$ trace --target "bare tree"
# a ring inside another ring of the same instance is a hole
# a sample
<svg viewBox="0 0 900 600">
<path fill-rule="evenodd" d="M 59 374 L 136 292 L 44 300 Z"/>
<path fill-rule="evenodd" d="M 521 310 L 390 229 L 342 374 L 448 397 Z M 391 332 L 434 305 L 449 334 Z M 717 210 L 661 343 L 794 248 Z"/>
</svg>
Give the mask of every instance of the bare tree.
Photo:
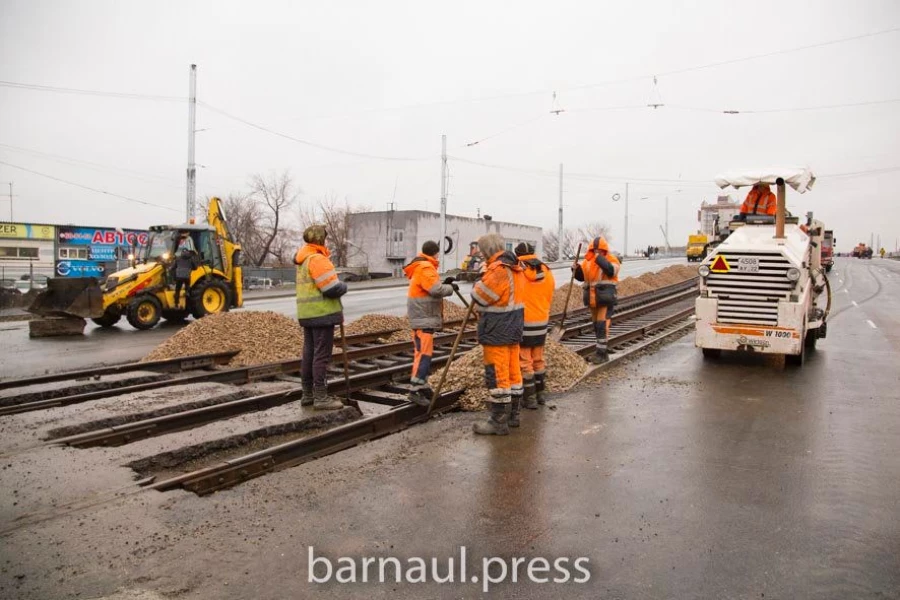
<svg viewBox="0 0 900 600">
<path fill-rule="evenodd" d="M 260 246 L 258 254 L 252 262 L 257 266 L 262 266 L 269 257 L 273 255 L 272 248 L 283 229 L 286 214 L 295 203 L 300 191 L 296 189 L 289 171 L 279 173 L 271 172 L 267 178 L 259 173 L 252 176 L 250 182 L 251 189 L 249 198 L 260 206 L 263 216 L 258 230 L 260 237 Z"/>
<path fill-rule="evenodd" d="M 263 210 L 260 204 L 241 192 L 233 192 L 221 200 L 227 219 L 229 231 L 235 242 L 241 246 L 245 264 L 256 264 L 260 257 L 264 235 L 262 230 L 264 218 Z M 203 211 L 206 212 L 209 202 L 208 196 L 201 204 Z"/>
<path fill-rule="evenodd" d="M 544 260 L 551 261 L 559 261 L 574 258 L 576 243 L 579 234 L 576 230 L 565 228 L 563 231 L 563 236 L 562 253 L 559 252 L 558 233 L 556 230 L 550 231 L 545 231 L 542 238 L 543 244 Z"/>
<path fill-rule="evenodd" d="M 319 198 L 313 203 L 301 207 L 300 213 L 301 227 L 304 228 L 314 223 L 324 224 L 328 233 L 326 243 L 331 253 L 332 262 L 338 267 L 346 267 L 349 259 L 356 251 L 349 243 L 349 227 L 350 215 L 359 212 L 363 212 L 367 209 L 360 207 L 356 208 L 351 207 L 347 199 L 340 200 L 333 191 Z"/>
<path fill-rule="evenodd" d="M 578 228 L 578 238 L 588 244 L 589 244 L 596 238 L 602 236 L 606 238 L 609 242 L 610 236 L 609 231 L 609 227 L 606 223 L 595 221 L 583 225 Z"/>
</svg>

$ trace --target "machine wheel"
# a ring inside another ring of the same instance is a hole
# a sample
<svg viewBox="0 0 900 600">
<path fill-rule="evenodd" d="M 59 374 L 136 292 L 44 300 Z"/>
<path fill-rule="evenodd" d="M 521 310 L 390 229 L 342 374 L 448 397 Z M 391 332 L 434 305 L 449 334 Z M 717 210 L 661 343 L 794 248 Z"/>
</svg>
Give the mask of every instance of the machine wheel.
<svg viewBox="0 0 900 600">
<path fill-rule="evenodd" d="M 808 329 L 804 339 L 804 345 L 807 349 L 811 350 L 815 350 L 819 333 L 817 329 Z"/>
<path fill-rule="evenodd" d="M 229 291 L 225 283 L 221 281 L 213 279 L 202 282 L 198 282 L 191 290 L 191 311 L 194 317 L 199 319 L 206 315 L 219 313 L 228 311 L 230 304 Z"/>
<path fill-rule="evenodd" d="M 702 351 L 704 359 L 709 360 L 713 360 L 717 359 L 721 357 L 721 349 L 703 348 Z"/>
<path fill-rule="evenodd" d="M 101 317 L 91 319 L 95 324 L 101 327 L 106 328 L 116 325 L 122 316 L 121 311 L 109 306 Z"/>
<path fill-rule="evenodd" d="M 162 310 L 162 318 L 167 321 L 176 322 L 184 322 L 190 314 L 187 310 Z"/>
<path fill-rule="evenodd" d="M 130 302 L 127 308 L 126 317 L 129 323 L 137 329 L 142 330 L 151 329 L 157 325 L 162 315 L 162 309 L 160 301 L 154 296 L 145 294 L 136 298 Z"/>
<path fill-rule="evenodd" d="M 826 273 L 831 271 L 833 265 L 831 264 L 827 265 L 826 264 L 825 271 L 826 269 Z"/>
<path fill-rule="evenodd" d="M 805 361 L 806 349 L 806 342 L 801 347 L 800 354 L 794 355 L 785 355 L 785 364 L 788 366 L 797 368 L 802 367 Z"/>
</svg>

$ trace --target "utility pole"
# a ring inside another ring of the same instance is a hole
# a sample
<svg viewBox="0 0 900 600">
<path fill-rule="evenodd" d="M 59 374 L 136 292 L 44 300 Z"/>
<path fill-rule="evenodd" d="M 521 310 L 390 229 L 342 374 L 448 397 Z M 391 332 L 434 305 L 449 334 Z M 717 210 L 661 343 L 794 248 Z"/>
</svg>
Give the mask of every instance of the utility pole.
<svg viewBox="0 0 900 600">
<path fill-rule="evenodd" d="M 564 230 L 563 221 L 563 164 L 560 162 L 559 169 L 559 198 L 558 219 L 557 260 L 560 261 L 564 260 L 563 245 Z"/>
<path fill-rule="evenodd" d="M 196 189 L 195 141 L 196 125 L 196 84 L 197 68 L 195 64 L 191 64 L 189 75 L 189 88 L 188 149 L 187 181 L 186 190 L 186 221 L 190 222 L 195 215 Z"/>
<path fill-rule="evenodd" d="M 669 240 L 669 199 L 667 195 L 665 198 L 665 229 L 666 251 L 668 257 L 671 251 Z"/>
<path fill-rule="evenodd" d="M 9 193 L 10 213 L 10 222 L 14 221 L 13 220 L 13 182 L 9 182 L 8 184 L 9 188 Z"/>
<path fill-rule="evenodd" d="M 879 251 L 877 250 L 881 248 L 881 244 L 880 233 L 877 237 L 877 240 L 876 245 L 873 249 L 873 251 Z"/>
<path fill-rule="evenodd" d="M 441 175 L 441 190 L 440 213 L 440 238 L 438 242 L 440 250 L 439 255 L 439 273 L 443 273 L 445 269 L 445 263 L 444 254 L 446 235 L 446 218 L 448 185 L 447 141 L 446 135 L 442 135 Z"/>
<path fill-rule="evenodd" d="M 625 184 L 625 204 L 624 227 L 624 239 L 623 258 L 628 256 L 629 251 L 628 248 L 628 235 L 629 191 L 629 184 L 627 181 Z"/>
</svg>

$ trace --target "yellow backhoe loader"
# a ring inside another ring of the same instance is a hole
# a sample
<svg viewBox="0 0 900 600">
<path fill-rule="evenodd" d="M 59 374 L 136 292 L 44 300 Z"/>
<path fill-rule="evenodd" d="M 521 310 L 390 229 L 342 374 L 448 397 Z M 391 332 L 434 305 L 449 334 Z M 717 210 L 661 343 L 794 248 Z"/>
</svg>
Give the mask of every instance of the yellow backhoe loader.
<svg viewBox="0 0 900 600">
<path fill-rule="evenodd" d="M 230 236 L 221 200 L 213 197 L 209 202 L 207 223 L 150 227 L 147 245 L 136 250 L 129 268 L 113 273 L 101 285 L 96 278 L 56 278 L 49 280 L 47 290 L 37 296 L 28 310 L 34 314 L 45 317 L 89 318 L 102 327 L 112 327 L 124 316 L 133 327 L 143 330 L 153 328 L 161 319 L 181 321 L 192 315 L 197 318 L 242 306 L 241 249 Z M 189 235 L 197 252 L 199 265 L 190 274 L 190 292 L 183 295 L 177 306 L 174 301 L 174 262 L 177 240 L 185 233 Z"/>
</svg>

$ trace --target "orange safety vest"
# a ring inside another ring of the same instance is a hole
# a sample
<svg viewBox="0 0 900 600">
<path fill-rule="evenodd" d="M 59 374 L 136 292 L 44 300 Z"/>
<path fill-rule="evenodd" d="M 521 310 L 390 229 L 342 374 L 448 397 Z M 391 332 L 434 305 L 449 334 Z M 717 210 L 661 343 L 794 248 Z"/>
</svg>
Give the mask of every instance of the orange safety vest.
<svg viewBox="0 0 900 600">
<path fill-rule="evenodd" d="M 524 270 L 524 275 L 527 282 L 524 288 L 524 329 L 522 341 L 523 346 L 540 346 L 545 343 L 553 294 L 555 289 L 555 280 L 549 267 L 538 259 L 534 254 L 520 256 L 519 259 Z"/>
<path fill-rule="evenodd" d="M 500 251 L 488 259 L 486 270 L 481 279 L 474 286 L 471 296 L 481 317 L 478 323 L 478 335 L 479 343 L 490 346 L 517 345 L 521 341 L 524 325 L 524 294 L 527 283 L 518 259 L 510 252 Z"/>
<path fill-rule="evenodd" d="M 770 191 L 759 192 L 758 188 L 753 188 L 748 194 L 740 210 L 741 214 L 774 215 L 776 214 L 777 199 L 774 193 Z"/>
<path fill-rule="evenodd" d="M 585 254 L 581 267 L 584 278 L 585 304 L 591 307 L 596 307 L 596 290 L 597 286 L 603 284 L 614 285 L 619 281 L 618 277 L 621 265 L 618 259 L 611 253 L 607 253 L 605 257 L 613 266 L 615 270 L 613 276 L 608 276 L 595 261 L 597 255 L 594 249 L 589 249 Z"/>
<path fill-rule="evenodd" d="M 404 273 L 411 282 L 408 288 L 407 315 L 412 329 L 440 329 L 443 324 L 443 302 L 442 298 L 453 294 L 452 286 L 443 284 L 437 271 L 439 263 L 437 258 L 420 253 L 412 262 L 404 267 Z"/>
</svg>

